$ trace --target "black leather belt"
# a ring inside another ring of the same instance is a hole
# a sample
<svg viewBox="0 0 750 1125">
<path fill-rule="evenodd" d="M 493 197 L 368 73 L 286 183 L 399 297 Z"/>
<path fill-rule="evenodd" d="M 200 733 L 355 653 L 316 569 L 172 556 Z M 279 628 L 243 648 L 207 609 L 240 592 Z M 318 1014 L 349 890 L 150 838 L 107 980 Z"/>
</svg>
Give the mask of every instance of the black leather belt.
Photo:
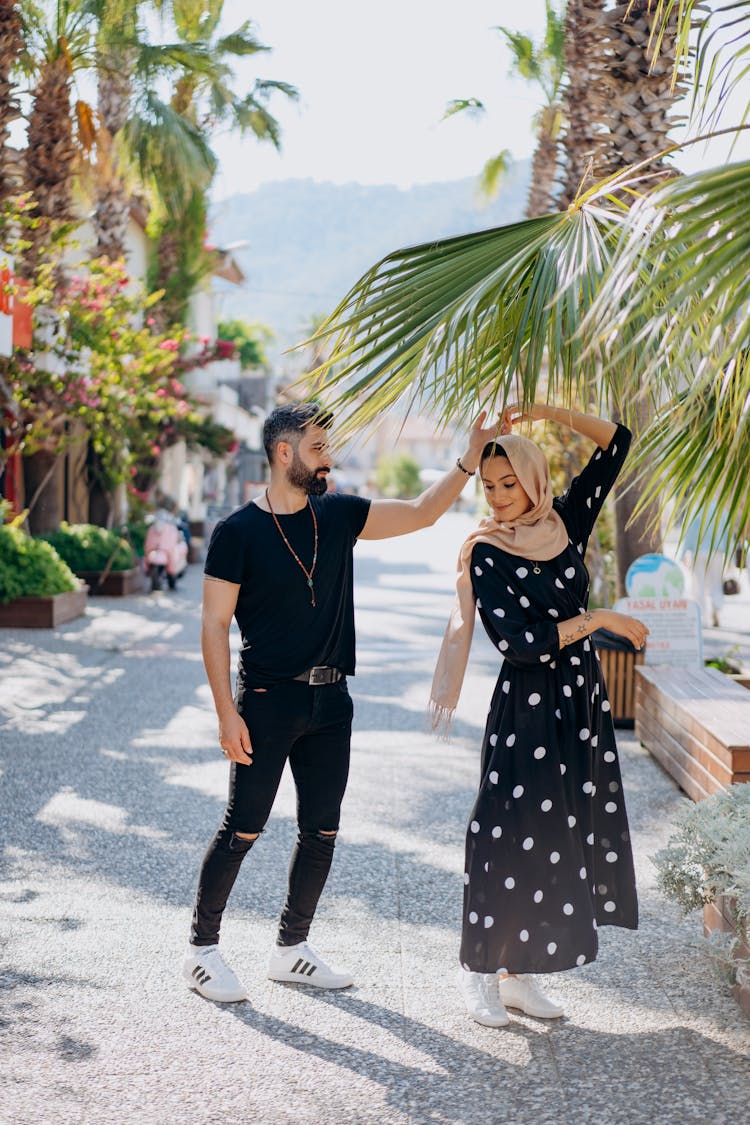
<svg viewBox="0 0 750 1125">
<path fill-rule="evenodd" d="M 314 686 L 336 683 L 343 678 L 343 674 L 339 669 L 328 666 L 316 666 L 294 677 L 294 680 L 302 681 Z"/>
</svg>

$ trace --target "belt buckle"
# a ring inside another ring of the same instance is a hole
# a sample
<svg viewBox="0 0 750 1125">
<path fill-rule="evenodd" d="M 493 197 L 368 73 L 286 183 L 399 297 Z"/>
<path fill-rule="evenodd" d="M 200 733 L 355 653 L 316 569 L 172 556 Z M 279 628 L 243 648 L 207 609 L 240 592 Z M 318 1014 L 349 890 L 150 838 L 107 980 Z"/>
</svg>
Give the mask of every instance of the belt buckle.
<svg viewBox="0 0 750 1125">
<path fill-rule="evenodd" d="M 309 678 L 309 684 L 313 686 L 327 684 L 331 682 L 329 678 L 330 672 L 331 670 L 326 666 L 316 666 L 310 669 Z"/>
</svg>

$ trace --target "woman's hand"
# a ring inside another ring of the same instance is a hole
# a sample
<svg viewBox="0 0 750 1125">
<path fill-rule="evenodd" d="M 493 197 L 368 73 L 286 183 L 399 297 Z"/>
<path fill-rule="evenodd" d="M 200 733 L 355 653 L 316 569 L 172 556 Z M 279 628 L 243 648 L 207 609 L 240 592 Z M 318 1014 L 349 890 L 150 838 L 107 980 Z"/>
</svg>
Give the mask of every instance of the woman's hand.
<svg viewBox="0 0 750 1125">
<path fill-rule="evenodd" d="M 545 404 L 531 403 L 522 408 L 517 402 L 505 405 L 501 417 L 500 434 L 511 434 L 513 427 L 523 422 L 548 421 L 563 425 L 592 440 L 603 449 L 607 449 L 617 429 L 614 423 L 606 419 L 584 414 L 566 407 L 559 407 Z"/>
<path fill-rule="evenodd" d="M 525 410 L 517 403 L 512 403 L 505 406 L 502 412 L 499 432 L 500 436 L 506 435 L 511 433 L 514 425 L 519 425 L 523 420 L 532 421 L 537 420 L 534 412 L 536 408 L 536 404 L 531 404 L 527 406 Z"/>
<path fill-rule="evenodd" d="M 610 610 L 600 609 L 596 611 L 599 626 L 630 641 L 636 649 L 640 650 L 644 647 L 649 630 L 644 623 L 633 617 Z"/>
</svg>

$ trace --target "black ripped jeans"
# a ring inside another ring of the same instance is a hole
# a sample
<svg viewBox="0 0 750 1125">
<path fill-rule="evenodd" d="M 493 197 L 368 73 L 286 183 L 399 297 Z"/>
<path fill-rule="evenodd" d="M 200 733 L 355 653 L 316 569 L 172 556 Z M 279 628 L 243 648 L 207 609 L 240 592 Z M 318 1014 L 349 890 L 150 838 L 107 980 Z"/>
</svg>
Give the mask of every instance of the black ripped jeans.
<svg viewBox="0 0 750 1125">
<path fill-rule="evenodd" d="M 352 705 L 345 679 L 335 684 L 312 686 L 298 680 L 279 683 L 262 692 L 245 691 L 241 713 L 249 728 L 253 760 L 250 765 L 231 764 L 228 804 L 222 825 L 208 848 L 201 867 L 191 930 L 191 943 L 201 947 L 218 942 L 222 914 L 242 862 L 255 841 L 240 838 L 236 834 L 260 834 L 268 820 L 287 758 L 293 775 L 297 792 L 298 837 L 291 861 L 287 899 L 281 916 L 278 943 L 290 946 L 306 939 L 333 857 L 336 833 L 349 769 Z"/>
</svg>

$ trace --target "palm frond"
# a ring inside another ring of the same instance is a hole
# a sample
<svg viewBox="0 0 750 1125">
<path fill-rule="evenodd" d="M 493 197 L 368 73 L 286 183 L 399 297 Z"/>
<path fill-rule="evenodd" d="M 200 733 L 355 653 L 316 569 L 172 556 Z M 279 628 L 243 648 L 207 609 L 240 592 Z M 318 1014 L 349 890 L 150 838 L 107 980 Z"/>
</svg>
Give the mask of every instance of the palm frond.
<svg viewBox="0 0 750 1125">
<path fill-rule="evenodd" d="M 493 409 L 510 398 L 532 401 L 544 380 L 545 393 L 569 398 L 597 384 L 601 368 L 595 348 L 587 347 L 582 327 L 612 256 L 627 210 L 610 189 L 614 181 L 622 188 L 625 181 L 621 176 L 583 197 L 576 206 L 565 212 L 397 251 L 376 264 L 353 288 L 316 334 L 316 339 L 334 336 L 334 346 L 327 361 L 313 376 L 314 383 L 341 416 L 342 433 L 375 423 L 384 409 L 401 400 L 413 405 L 417 402 L 435 412 L 440 422 L 465 420 L 479 409 Z M 603 371 L 604 386 L 619 400 L 624 374 L 613 361 Z"/>
<path fill-rule="evenodd" d="M 181 38 L 188 42 L 208 39 L 216 29 L 219 23 L 224 5 L 223 0 L 170 0 L 170 6 L 177 30 Z"/>
<path fill-rule="evenodd" d="M 637 370 L 639 382 L 656 388 L 664 380 L 694 379 L 727 367 L 750 342 L 750 212 L 746 204 L 750 190 L 750 161 L 675 178 L 636 201 L 622 227 L 616 253 L 585 325 L 592 338 L 605 346 L 611 361 Z"/>
<path fill-rule="evenodd" d="M 121 142 L 130 162 L 135 166 L 142 181 L 152 187 L 170 214 L 179 214 L 196 187 L 209 184 L 216 167 L 216 159 L 202 131 L 162 100 L 152 91 L 146 91 L 122 132 Z"/>
<path fill-rule="evenodd" d="M 511 72 L 516 71 L 522 78 L 532 81 L 540 80 L 542 65 L 541 59 L 533 41 L 530 37 L 522 33 L 502 26 L 494 28 L 503 35 L 510 49 L 513 56 Z"/>
<path fill-rule="evenodd" d="M 244 57 L 254 54 L 270 51 L 270 48 L 259 42 L 253 33 L 251 21 L 246 21 L 235 31 L 219 38 L 216 43 L 216 49 L 219 54 L 229 54 L 239 57 Z"/>
<path fill-rule="evenodd" d="M 727 546 L 728 553 L 750 527 L 750 490 L 747 485 L 750 465 L 750 353 L 740 353 L 725 369 L 709 370 L 673 397 L 660 411 L 642 436 L 639 461 L 640 467 L 636 480 L 642 490 L 635 513 L 648 509 L 648 505 L 668 497 L 675 503 L 668 516 L 672 521 L 700 519 L 699 541 L 704 540 L 711 552 L 717 547 L 722 521 L 711 520 L 711 511 L 724 515 L 734 533 Z"/>
<path fill-rule="evenodd" d="M 502 179 L 507 173 L 512 161 L 512 155 L 509 149 L 505 149 L 487 160 L 480 174 L 478 187 L 481 195 L 488 199 L 492 199 L 498 192 Z"/>
<path fill-rule="evenodd" d="M 668 28 L 675 25 L 675 51 L 674 76 L 692 65 L 694 69 L 692 113 L 701 128 L 716 128 L 722 113 L 733 92 L 747 88 L 747 79 L 750 72 L 750 0 L 732 0 L 716 5 L 708 5 L 700 0 L 655 0 L 654 46 L 657 56 Z M 740 123 L 744 125 L 750 113 L 750 96 L 746 95 Z"/>
<path fill-rule="evenodd" d="M 467 99 L 453 99 L 447 104 L 441 120 L 445 120 L 460 113 L 468 113 L 470 116 L 477 117 L 486 112 L 486 108 L 480 100 L 475 98 L 469 98 Z"/>
</svg>

